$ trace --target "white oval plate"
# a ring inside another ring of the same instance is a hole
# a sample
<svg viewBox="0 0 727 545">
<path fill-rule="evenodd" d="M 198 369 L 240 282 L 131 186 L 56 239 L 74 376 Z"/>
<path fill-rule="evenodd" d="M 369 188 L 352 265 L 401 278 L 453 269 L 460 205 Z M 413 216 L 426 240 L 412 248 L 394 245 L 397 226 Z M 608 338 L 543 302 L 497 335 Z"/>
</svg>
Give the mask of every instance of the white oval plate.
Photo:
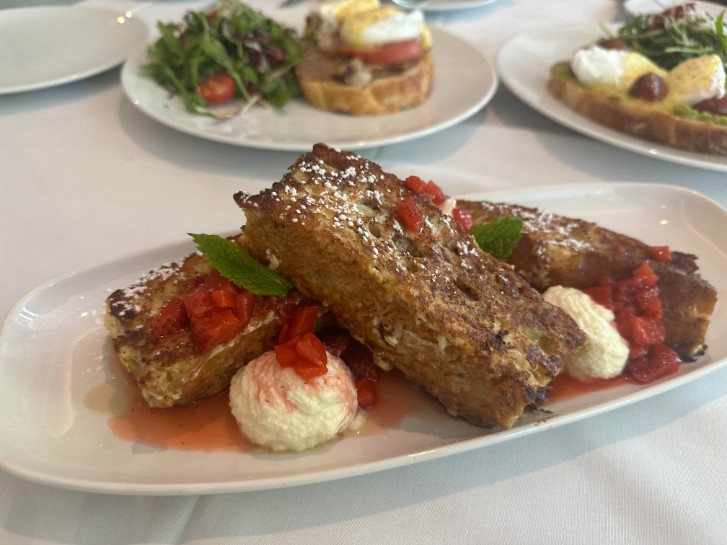
<svg viewBox="0 0 727 545">
<path fill-rule="evenodd" d="M 488 103 L 496 91 L 498 82 L 494 69 L 478 51 L 466 42 L 442 30 L 432 28 L 435 75 L 431 96 L 421 105 L 404 111 L 380 116 L 359 117 L 319 110 L 307 104 L 302 98 L 294 99 L 279 110 L 268 107 L 253 107 L 244 114 L 223 122 L 217 121 L 207 116 L 188 113 L 179 97 L 170 97 L 168 92 L 142 73 L 141 68 L 146 59 L 146 50 L 140 51 L 126 62 L 122 71 L 122 85 L 129 100 L 145 114 L 166 126 L 204 139 L 253 148 L 293 151 L 307 151 L 316 143 L 324 143 L 340 149 L 357 149 L 401 142 L 424 136 L 450 127 L 474 114 Z"/>
<path fill-rule="evenodd" d="M 124 62 L 149 37 L 146 25 L 125 11 L 73 6 L 41 6 L 35 7 L 0 10 L 0 95 L 44 88 L 79 80 L 99 73 Z"/>
<path fill-rule="evenodd" d="M 686 151 L 637 138 L 594 122 L 580 115 L 549 94 L 546 87 L 551 66 L 557 62 L 569 59 L 576 49 L 604 35 L 598 24 L 587 25 L 547 27 L 518 36 L 505 44 L 498 53 L 496 63 L 499 76 L 509 89 L 521 100 L 542 114 L 559 123 L 582 134 L 611 145 L 643 155 L 666 161 L 712 170 L 727 172 L 727 157 Z"/>
<path fill-rule="evenodd" d="M 102 320 L 105 298 L 116 288 L 127 286 L 151 269 L 194 251 L 190 241 L 158 249 L 71 274 L 41 286 L 24 297 L 10 312 L 0 333 L 0 468 L 24 478 L 60 487 L 118 494 L 192 494 L 248 491 L 306 484 L 353 476 L 410 464 L 492 445 L 518 436 L 543 431 L 642 400 L 708 374 L 727 363 L 727 309 L 721 299 L 727 291 L 727 248 L 723 235 L 727 230 L 727 211 L 697 193 L 669 186 L 642 184 L 589 184 L 470 196 L 540 207 L 548 211 L 589 219 L 657 246 L 663 244 L 698 255 L 702 274 L 721 294 L 707 337 L 708 353 L 696 362 L 682 365 L 679 373 L 646 386 L 626 384 L 545 405 L 550 412 L 526 413 L 511 430 L 480 429 L 448 416 L 443 409 L 411 413 L 392 428 L 373 435 L 348 436 L 329 445 L 300 454 L 272 454 L 229 452 L 187 452 L 160 449 L 120 440 L 109 430 L 107 413 L 87 406 L 86 399 L 109 381 L 109 358 L 114 358 Z"/>
</svg>

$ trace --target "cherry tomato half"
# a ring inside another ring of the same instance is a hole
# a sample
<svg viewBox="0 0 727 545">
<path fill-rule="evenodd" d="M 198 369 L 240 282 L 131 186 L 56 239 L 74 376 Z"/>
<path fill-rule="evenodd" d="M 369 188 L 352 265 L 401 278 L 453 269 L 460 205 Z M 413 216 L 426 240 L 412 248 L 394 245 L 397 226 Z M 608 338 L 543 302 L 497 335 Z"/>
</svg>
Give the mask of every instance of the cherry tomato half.
<svg viewBox="0 0 727 545">
<path fill-rule="evenodd" d="M 216 105 L 224 104 L 230 101 L 233 97 L 235 93 L 235 83 L 233 78 L 228 74 L 223 72 L 207 76 L 201 81 L 197 87 L 196 94 L 211 104 Z"/>
</svg>

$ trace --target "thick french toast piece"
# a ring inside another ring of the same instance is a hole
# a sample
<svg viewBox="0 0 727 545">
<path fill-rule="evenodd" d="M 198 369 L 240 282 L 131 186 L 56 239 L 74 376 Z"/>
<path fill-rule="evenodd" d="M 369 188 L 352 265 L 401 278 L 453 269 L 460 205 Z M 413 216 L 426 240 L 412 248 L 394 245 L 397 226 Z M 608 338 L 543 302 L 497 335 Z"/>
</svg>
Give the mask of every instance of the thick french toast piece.
<svg viewBox="0 0 727 545">
<path fill-rule="evenodd" d="M 280 272 L 290 278 L 300 292 L 321 302 L 353 336 L 369 346 L 379 367 L 399 369 L 413 382 L 424 387 L 443 404 L 450 413 L 477 425 L 511 427 L 525 409 L 546 398 L 550 383 L 562 368 L 562 355 L 584 343 L 584 334 L 563 311 L 546 303 L 512 268 L 482 252 L 473 240 L 453 219 L 443 214 L 426 196 L 412 192 L 396 176 L 383 172 L 379 166 L 356 155 L 318 144 L 294 163 L 282 180 L 258 195 L 236 194 L 235 199 L 246 215 L 246 247 L 255 258 L 276 264 Z M 411 199 L 423 216 L 424 225 L 418 232 L 408 231 L 398 219 L 397 208 L 404 198 Z"/>
<path fill-rule="evenodd" d="M 246 363 L 264 352 L 279 332 L 281 321 L 280 304 L 294 306 L 301 299 L 299 293 L 292 291 L 285 300 L 274 301 L 269 297 L 257 304 L 249 323 L 235 338 L 204 353 L 193 339 L 189 327 L 157 338 L 152 334 L 150 325 L 153 317 L 170 298 L 190 293 L 201 284 L 212 269 L 207 260 L 198 252 L 178 261 L 160 266 L 129 287 L 116 290 L 106 300 L 105 324 L 113 340 L 113 345 L 123 366 L 129 371 L 149 406 L 163 408 L 191 403 L 224 390 L 237 370 Z M 234 239 L 239 243 L 242 234 Z"/>
<path fill-rule="evenodd" d="M 682 358 L 693 359 L 705 351 L 704 339 L 717 299 L 716 289 L 699 275 L 695 256 L 673 250 L 671 261 L 664 262 L 653 259 L 653 248 L 638 240 L 603 228 L 594 223 L 543 212 L 537 209 L 506 203 L 458 201 L 457 206 L 470 212 L 475 223 L 486 223 L 503 216 L 514 216 L 523 220 L 523 235 L 508 260 L 523 277 L 535 288 L 542 291 L 553 285 L 561 285 L 580 289 L 596 285 L 600 276 L 604 275 L 617 280 L 630 276 L 635 268 L 646 261 L 659 277 L 658 283 L 663 306 L 666 343 L 674 348 Z"/>
</svg>

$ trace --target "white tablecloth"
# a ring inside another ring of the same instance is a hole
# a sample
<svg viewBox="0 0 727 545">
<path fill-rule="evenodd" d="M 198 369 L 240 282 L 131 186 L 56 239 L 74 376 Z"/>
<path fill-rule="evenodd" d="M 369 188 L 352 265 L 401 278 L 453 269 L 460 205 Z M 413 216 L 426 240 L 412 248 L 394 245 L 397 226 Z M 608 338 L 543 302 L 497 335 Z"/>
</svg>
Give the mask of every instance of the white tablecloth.
<svg viewBox="0 0 727 545">
<path fill-rule="evenodd" d="M 74 544 L 391 543 L 466 544 L 496 543 L 727 544 L 727 368 L 708 376 L 644 401 L 569 425 L 457 455 L 358 477 L 298 487 L 246 493 L 194 496 L 119 496 L 79 492 L 32 483 L 0 471 L 0 544 Z M 0 97 L 0 246 L 4 270 L 0 301 L 0 317 L 28 290 L 59 275 L 182 239 L 187 232 L 225 232 L 241 224 L 241 214 L 230 198 L 237 189 L 256 191 L 276 180 L 297 154 L 246 149 L 206 141 L 171 130 L 144 116 L 124 97 L 117 68 L 100 75 L 61 87 Z M 658 182 L 687 186 L 727 206 L 727 174 L 668 163 L 623 151 L 572 133 L 526 107 L 502 86 L 489 106 L 455 128 L 410 142 L 363 152 L 397 174 L 414 173 L 437 180 L 450 195 L 522 186 L 603 181 Z M 555 23 L 612 20 L 617 8 L 611 0 L 503 0 L 468 10 L 430 14 L 429 21 L 466 39 L 493 61 L 498 47 L 519 32 Z M 128 1 L 123 3 L 152 27 L 157 19 L 173 20 L 201 1 Z M 115 0 L 91 0 L 88 5 L 120 5 Z"/>
</svg>

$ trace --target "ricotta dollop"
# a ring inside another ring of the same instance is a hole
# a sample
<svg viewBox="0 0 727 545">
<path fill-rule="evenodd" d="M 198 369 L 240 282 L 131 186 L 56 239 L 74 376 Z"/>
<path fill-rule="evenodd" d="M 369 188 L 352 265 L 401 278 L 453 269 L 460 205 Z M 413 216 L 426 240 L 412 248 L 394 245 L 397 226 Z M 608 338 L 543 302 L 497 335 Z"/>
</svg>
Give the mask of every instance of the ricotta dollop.
<svg viewBox="0 0 727 545">
<path fill-rule="evenodd" d="M 304 381 L 292 367 L 280 367 L 273 350 L 250 362 L 233 377 L 230 389 L 230 404 L 231 410 L 242 432 L 255 444 L 277 451 L 300 451 L 312 448 L 329 441 L 347 428 L 355 418 L 358 406 L 356 389 L 349 368 L 337 357 L 328 352 L 327 373 Z"/>
<path fill-rule="evenodd" d="M 574 320 L 587 336 L 586 343 L 565 357 L 565 371 L 577 380 L 584 381 L 613 378 L 621 374 L 628 360 L 629 346 L 616 329 L 612 312 L 594 301 L 585 293 L 577 289 L 558 286 L 553 286 L 543 294 L 545 301 L 564 310 Z"/>
</svg>

